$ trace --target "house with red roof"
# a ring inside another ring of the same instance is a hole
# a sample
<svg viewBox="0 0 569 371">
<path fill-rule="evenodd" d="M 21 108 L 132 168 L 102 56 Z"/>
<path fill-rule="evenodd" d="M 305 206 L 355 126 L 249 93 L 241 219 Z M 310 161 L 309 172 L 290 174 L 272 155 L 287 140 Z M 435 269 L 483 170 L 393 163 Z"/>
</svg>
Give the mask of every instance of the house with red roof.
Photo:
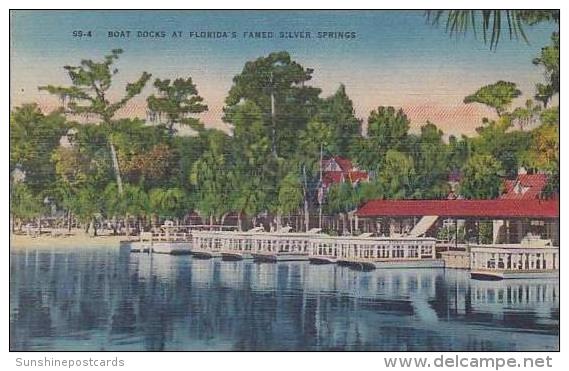
<svg viewBox="0 0 569 371">
<path fill-rule="evenodd" d="M 339 184 L 345 182 L 349 182 L 352 184 L 356 184 L 360 182 L 369 180 L 369 175 L 366 171 L 362 171 L 353 164 L 351 160 L 340 156 L 335 156 L 331 157 L 325 158 L 322 161 L 322 182 L 325 189 L 329 188 L 333 184 Z"/>
<path fill-rule="evenodd" d="M 545 174 L 528 174 L 522 171 L 516 178 L 516 179 L 504 181 L 504 191 L 500 198 L 500 199 L 519 200 L 528 200 L 541 198 L 548 181 L 548 176 Z"/>
</svg>

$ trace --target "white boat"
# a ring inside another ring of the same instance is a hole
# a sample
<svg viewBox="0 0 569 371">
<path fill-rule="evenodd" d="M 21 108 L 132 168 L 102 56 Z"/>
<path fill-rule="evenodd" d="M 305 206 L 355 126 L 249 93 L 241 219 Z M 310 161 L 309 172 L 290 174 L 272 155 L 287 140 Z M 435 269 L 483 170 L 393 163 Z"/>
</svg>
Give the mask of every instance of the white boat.
<svg viewBox="0 0 569 371">
<path fill-rule="evenodd" d="M 530 234 L 523 238 L 520 244 L 505 244 L 479 245 L 471 246 L 470 250 L 471 270 L 471 277 L 477 279 L 492 279 L 496 280 L 507 279 L 559 278 L 559 247 L 553 246 L 551 240 L 545 240 Z"/>
</svg>

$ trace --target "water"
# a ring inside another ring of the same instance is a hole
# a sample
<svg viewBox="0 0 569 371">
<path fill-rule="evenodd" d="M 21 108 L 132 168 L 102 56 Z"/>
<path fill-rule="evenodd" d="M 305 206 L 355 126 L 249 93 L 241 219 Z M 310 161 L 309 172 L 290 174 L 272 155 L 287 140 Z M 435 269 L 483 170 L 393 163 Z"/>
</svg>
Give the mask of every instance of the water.
<svg viewBox="0 0 569 371">
<path fill-rule="evenodd" d="M 484 351 L 557 350 L 559 345 L 559 285 L 557 280 L 496 281 L 472 281 L 466 271 L 437 269 L 356 271 L 332 265 L 316 266 L 303 262 L 268 264 L 193 259 L 187 256 L 129 254 L 116 248 L 82 248 L 73 249 L 36 250 L 24 249 L 10 252 L 10 350 L 93 350 L 345 350 Z"/>
</svg>

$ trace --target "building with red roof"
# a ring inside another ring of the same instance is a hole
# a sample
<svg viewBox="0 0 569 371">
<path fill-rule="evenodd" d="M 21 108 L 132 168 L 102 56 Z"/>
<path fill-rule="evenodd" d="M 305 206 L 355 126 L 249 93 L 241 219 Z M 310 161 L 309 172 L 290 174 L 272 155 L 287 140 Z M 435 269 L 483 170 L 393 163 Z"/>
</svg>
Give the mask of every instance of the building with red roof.
<svg viewBox="0 0 569 371">
<path fill-rule="evenodd" d="M 527 200 L 541 198 L 543 191 L 547 184 L 548 180 L 548 176 L 545 174 L 532 174 L 520 173 L 515 180 L 506 180 L 504 183 L 504 192 L 500 197 L 500 199 L 518 200 Z"/>
<path fill-rule="evenodd" d="M 492 224 L 492 243 L 516 243 L 529 233 L 540 235 L 545 238 L 552 239 L 557 246 L 559 242 L 559 201 L 536 198 L 524 199 L 512 199 L 502 198 L 490 200 L 372 200 L 362 205 L 355 214 L 362 222 L 362 231 L 367 232 L 373 232 L 387 234 L 400 233 L 398 234 L 413 233 L 421 223 L 425 224 L 420 232 L 423 235 L 430 235 L 436 238 L 436 232 L 446 224 L 453 223 L 460 225 L 467 231 L 477 235 L 481 223 Z"/>
<path fill-rule="evenodd" d="M 323 174 L 322 179 L 323 187 L 327 188 L 334 184 L 339 184 L 345 182 L 349 182 L 352 184 L 357 184 L 358 182 L 370 180 L 367 172 L 361 170 L 354 165 L 351 160 L 340 156 L 334 156 L 322 159 L 322 168 Z"/>
<path fill-rule="evenodd" d="M 535 218 L 554 219 L 559 218 L 559 204 L 557 200 L 542 200 L 538 199 L 524 200 L 495 199 L 493 200 L 373 200 L 366 203 L 357 210 L 356 215 L 360 217 L 378 217 L 382 216 L 395 217 L 416 217 L 430 215 L 435 215 L 440 217 L 490 219 L 517 218 Z"/>
</svg>

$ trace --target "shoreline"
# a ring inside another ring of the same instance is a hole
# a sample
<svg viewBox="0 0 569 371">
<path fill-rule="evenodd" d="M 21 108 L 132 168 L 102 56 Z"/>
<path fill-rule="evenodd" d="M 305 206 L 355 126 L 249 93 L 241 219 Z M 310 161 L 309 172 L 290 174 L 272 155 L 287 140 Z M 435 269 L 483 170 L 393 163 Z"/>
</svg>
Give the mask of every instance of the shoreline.
<svg viewBox="0 0 569 371">
<path fill-rule="evenodd" d="M 10 250 L 15 249 L 38 248 L 48 248 L 71 247 L 81 248 L 94 247 L 119 247 L 121 240 L 126 240 L 127 236 L 102 236 L 92 237 L 86 234 L 76 234 L 64 237 L 41 236 L 37 237 L 33 237 L 25 235 L 18 235 L 10 234 Z"/>
</svg>

